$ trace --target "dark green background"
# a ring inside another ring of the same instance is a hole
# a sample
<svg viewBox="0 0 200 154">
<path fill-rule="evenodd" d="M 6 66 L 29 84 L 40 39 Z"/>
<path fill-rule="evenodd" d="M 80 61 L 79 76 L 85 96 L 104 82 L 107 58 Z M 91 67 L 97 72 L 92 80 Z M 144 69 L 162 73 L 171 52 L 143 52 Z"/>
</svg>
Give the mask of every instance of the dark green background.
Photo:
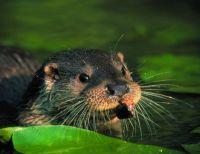
<svg viewBox="0 0 200 154">
<path fill-rule="evenodd" d="M 179 91 L 199 93 L 200 89 L 200 62 L 199 57 L 200 49 L 200 0 L 123 0 L 89 0 L 85 1 L 77 0 L 61 0 L 57 1 L 53 0 L 1 0 L 0 7 L 0 44 L 20 46 L 28 49 L 35 53 L 38 57 L 42 59 L 46 53 L 60 50 L 66 48 L 77 48 L 81 47 L 92 48 L 100 48 L 106 50 L 117 50 L 124 52 L 129 65 L 132 70 L 134 64 L 139 64 L 138 70 L 142 72 L 141 75 L 144 79 L 145 77 L 160 73 L 166 73 L 163 78 L 175 79 L 177 84 L 183 86 L 187 86 L 187 89 L 179 89 Z"/>
</svg>

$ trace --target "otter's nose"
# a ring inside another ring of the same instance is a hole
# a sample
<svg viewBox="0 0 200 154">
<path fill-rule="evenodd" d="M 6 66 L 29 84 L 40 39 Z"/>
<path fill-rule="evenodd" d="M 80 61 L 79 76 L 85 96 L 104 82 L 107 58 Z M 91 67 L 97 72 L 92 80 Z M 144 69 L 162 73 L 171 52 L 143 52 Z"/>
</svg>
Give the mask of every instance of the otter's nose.
<svg viewBox="0 0 200 154">
<path fill-rule="evenodd" d="M 121 96 L 129 92 L 129 87 L 125 84 L 115 84 L 117 85 L 113 84 L 109 84 L 108 86 L 107 84 L 107 89 L 110 95 Z"/>
</svg>

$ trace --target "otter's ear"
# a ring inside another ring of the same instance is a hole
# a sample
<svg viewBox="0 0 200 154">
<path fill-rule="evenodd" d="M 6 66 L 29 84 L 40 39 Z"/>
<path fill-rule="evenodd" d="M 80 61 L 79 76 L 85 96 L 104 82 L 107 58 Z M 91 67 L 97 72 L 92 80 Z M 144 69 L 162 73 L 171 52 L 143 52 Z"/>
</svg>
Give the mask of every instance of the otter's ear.
<svg viewBox="0 0 200 154">
<path fill-rule="evenodd" d="M 121 66 L 121 70 L 124 76 L 128 79 L 132 81 L 131 73 L 128 69 L 126 64 L 124 60 L 124 56 L 123 53 L 119 52 L 116 54 L 117 61 L 118 60 L 120 62 Z"/>
<path fill-rule="evenodd" d="M 120 60 L 120 63 L 124 64 L 124 57 L 123 53 L 119 52 L 117 52 L 116 57 L 119 62 Z"/>
<path fill-rule="evenodd" d="M 59 78 L 58 68 L 58 64 L 54 63 L 48 63 L 48 64 L 44 66 L 44 72 L 46 76 L 47 77 L 48 77 L 54 80 L 58 80 Z"/>
</svg>

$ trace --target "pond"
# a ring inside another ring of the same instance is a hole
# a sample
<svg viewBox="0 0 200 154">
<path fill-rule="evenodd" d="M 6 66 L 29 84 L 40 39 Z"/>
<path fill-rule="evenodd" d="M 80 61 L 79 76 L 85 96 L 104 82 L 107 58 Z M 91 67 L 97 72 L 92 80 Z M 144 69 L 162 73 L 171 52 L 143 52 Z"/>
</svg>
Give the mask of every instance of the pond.
<svg viewBox="0 0 200 154">
<path fill-rule="evenodd" d="M 124 53 L 126 61 L 130 70 L 137 73 L 132 74 L 135 80 L 140 79 L 149 85 L 162 84 L 167 85 L 168 90 L 161 94 L 171 96 L 176 98 L 167 100 L 172 102 L 163 106 L 174 117 L 164 114 L 160 117 L 152 110 L 151 115 L 157 125 L 153 124 L 150 126 L 141 120 L 142 131 L 138 126 L 133 134 L 131 129 L 127 136 L 128 140 L 135 143 L 150 144 L 174 148 L 181 149 L 181 144 L 194 143 L 199 142 L 199 138 L 197 134 L 191 133 L 192 130 L 200 126 L 200 50 L 200 11 L 200 4 L 198 0 L 186 1 L 188 0 L 165 0 L 161 1 L 157 0 L 129 0 L 125 1 L 115 0 L 89 0 L 85 1 L 75 0 L 64 0 L 56 1 L 52 0 L 34 1 L 30 0 L 10 1 L 2 0 L 0 7 L 0 45 L 17 46 L 26 49 L 41 61 L 51 53 L 68 48 L 98 48 L 109 51 L 120 51 Z"/>
</svg>

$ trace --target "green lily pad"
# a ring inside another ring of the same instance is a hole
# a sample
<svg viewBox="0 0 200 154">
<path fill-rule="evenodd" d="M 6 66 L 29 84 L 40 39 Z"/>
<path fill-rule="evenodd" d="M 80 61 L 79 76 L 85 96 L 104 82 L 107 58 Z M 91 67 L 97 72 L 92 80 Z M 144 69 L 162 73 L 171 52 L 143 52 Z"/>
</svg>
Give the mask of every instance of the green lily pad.
<svg viewBox="0 0 200 154">
<path fill-rule="evenodd" d="M 199 154 L 200 152 L 200 143 L 196 144 L 184 145 L 182 146 L 186 149 L 185 150 L 192 154 Z"/>
<path fill-rule="evenodd" d="M 21 127 L 8 127 L 10 128 L 6 128 L 0 129 L 0 142 L 5 143 L 9 141 L 10 139 L 11 141 L 11 138 L 14 132 L 16 132 L 20 130 L 23 130 L 25 128 Z"/>
<path fill-rule="evenodd" d="M 167 149 L 166 148 L 147 145 L 142 145 L 130 143 L 119 139 L 109 137 L 90 131 L 78 128 L 67 126 L 34 126 L 32 127 L 25 127 L 20 129 L 18 128 L 9 128 L 1 129 L 0 132 L 5 141 L 9 139 L 12 133 L 12 142 L 16 151 L 21 153 L 30 154 L 41 153 L 50 154 L 56 154 L 60 153 L 65 154 L 94 154 L 92 153 L 99 154 L 108 154 L 112 153 L 119 154 L 131 154 L 135 153 L 140 154 L 155 154 L 159 153 L 166 154 L 184 154 L 178 151 Z"/>
<path fill-rule="evenodd" d="M 196 144 L 194 144 L 182 145 L 185 149 L 187 151 L 192 154 L 199 154 L 200 152 L 200 142 Z M 191 133 L 200 133 L 200 127 L 197 128 L 191 131 Z"/>
</svg>

